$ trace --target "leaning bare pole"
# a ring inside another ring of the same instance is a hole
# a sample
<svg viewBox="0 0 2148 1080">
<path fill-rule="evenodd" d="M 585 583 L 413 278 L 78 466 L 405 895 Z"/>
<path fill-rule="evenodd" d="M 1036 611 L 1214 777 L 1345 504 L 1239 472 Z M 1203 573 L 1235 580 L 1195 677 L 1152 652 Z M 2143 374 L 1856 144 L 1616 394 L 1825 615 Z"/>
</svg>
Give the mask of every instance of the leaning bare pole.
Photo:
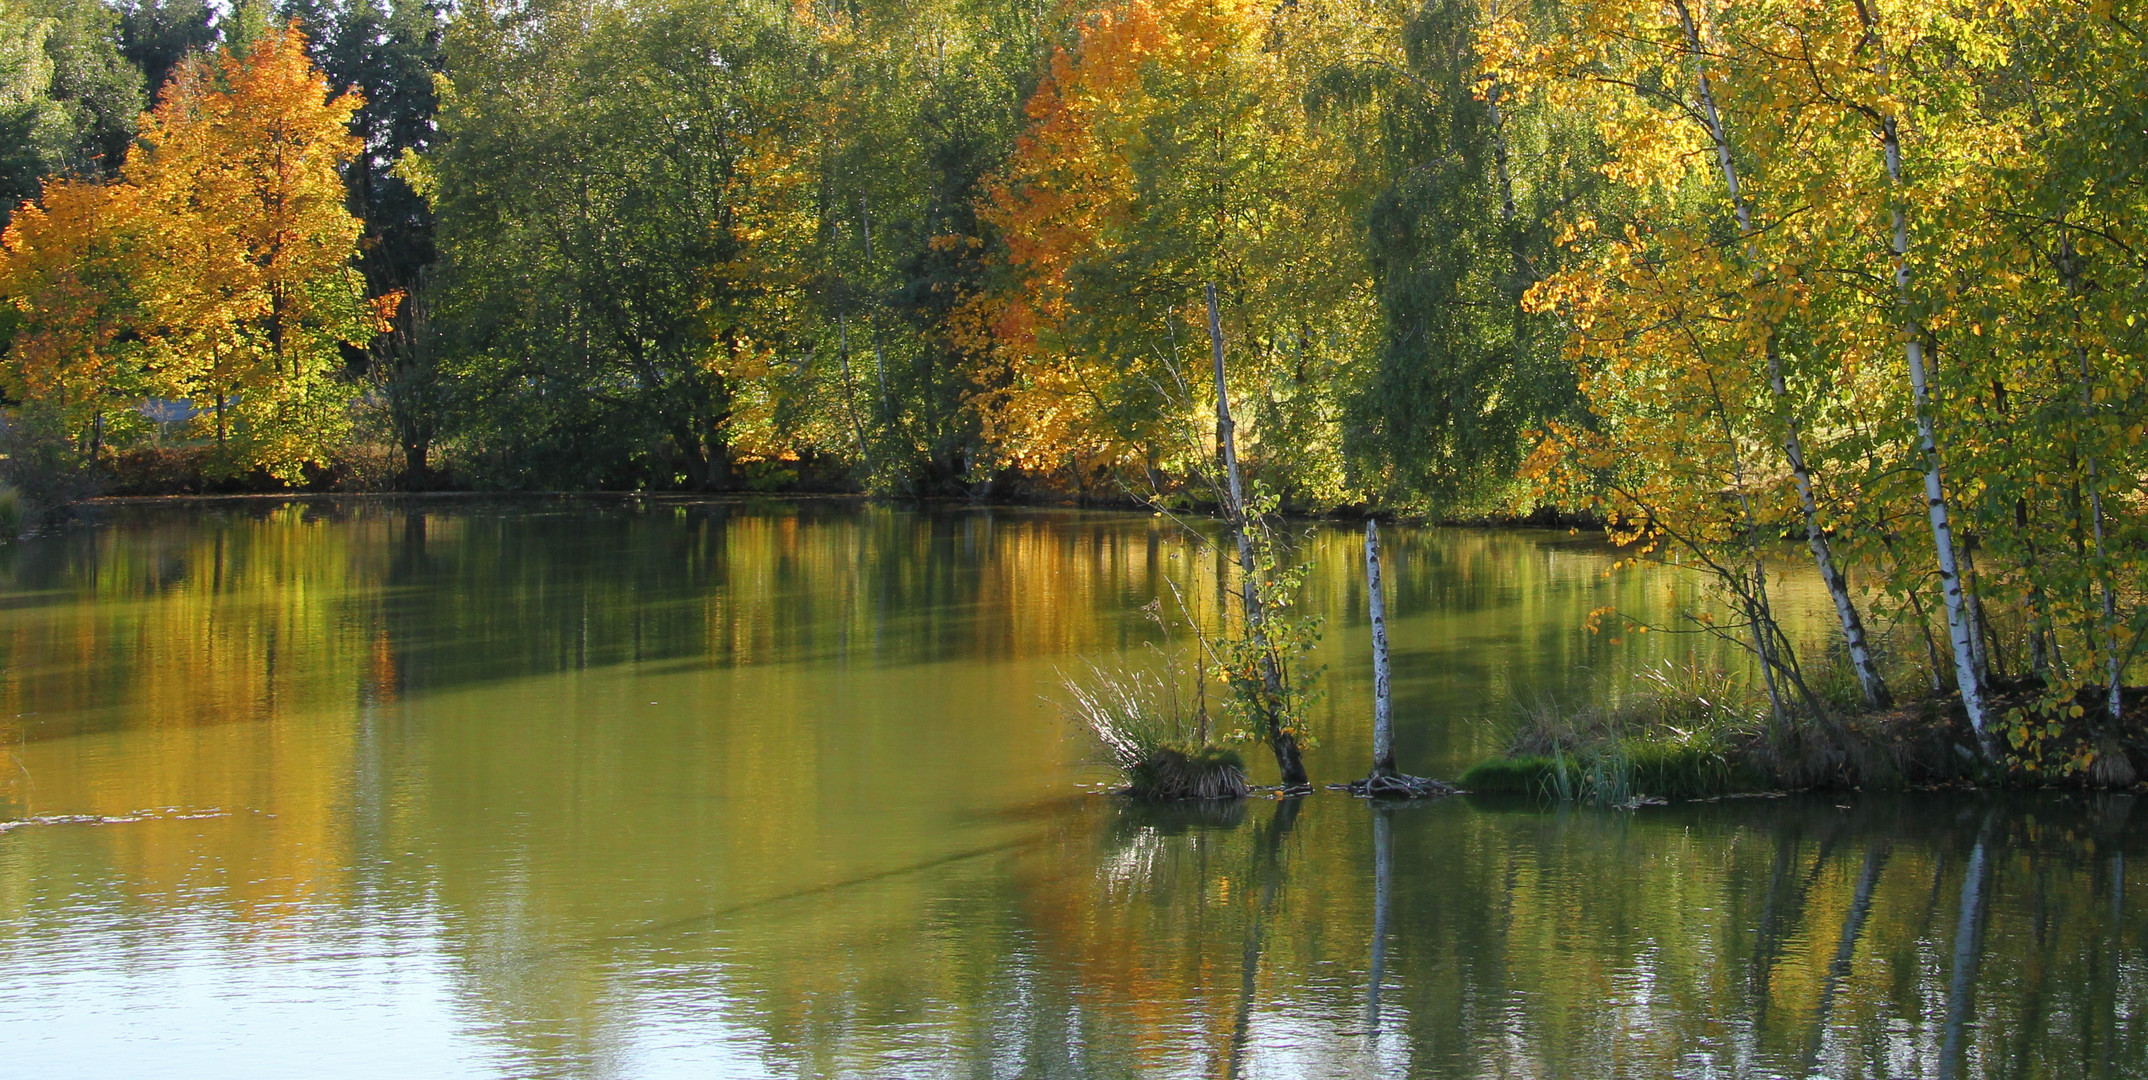
<svg viewBox="0 0 2148 1080">
<path fill-rule="evenodd" d="M 1451 793 L 1453 789 L 1439 781 L 1402 774 L 1395 768 L 1392 733 L 1391 683 L 1378 526 L 1376 521 L 1368 519 L 1366 526 L 1365 547 L 1374 671 L 1374 712 L 1373 767 L 1369 776 L 1346 787 L 1352 793 L 1372 797 L 1424 798 Z"/>
<path fill-rule="evenodd" d="M 1309 787 L 1296 738 L 1284 728 L 1284 719 L 1277 711 L 1283 698 L 1281 674 L 1266 638 L 1263 606 L 1257 583 L 1257 564 L 1249 533 L 1250 523 L 1236 450 L 1225 379 L 1225 354 L 1216 289 L 1212 282 L 1204 286 L 1211 343 L 1216 394 L 1217 442 L 1226 479 L 1228 502 L 1226 519 L 1235 542 L 1242 576 L 1241 588 L 1248 637 L 1258 655 L 1265 700 L 1261 710 L 1285 790 Z"/>
</svg>

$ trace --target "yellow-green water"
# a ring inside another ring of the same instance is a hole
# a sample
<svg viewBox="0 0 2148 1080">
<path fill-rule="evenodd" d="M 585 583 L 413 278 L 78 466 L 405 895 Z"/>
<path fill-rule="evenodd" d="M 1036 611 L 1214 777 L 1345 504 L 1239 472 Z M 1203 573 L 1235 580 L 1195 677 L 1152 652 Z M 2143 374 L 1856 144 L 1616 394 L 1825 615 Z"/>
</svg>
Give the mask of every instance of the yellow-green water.
<svg viewBox="0 0 2148 1080">
<path fill-rule="evenodd" d="M 0 551 L 0 1077 L 30 1077 L 2140 1076 L 2148 1073 L 2148 960 L 2131 797 L 1791 797 L 1598 812 L 1466 798 L 1386 812 L 1335 793 L 1221 809 L 1142 810 L 1087 790 L 1105 777 L 1059 711 L 1058 672 L 1149 655 L 1151 599 L 1213 604 L 1213 559 L 1149 516 L 809 503 L 350 500 L 113 506 L 62 532 Z M 1664 568 L 1620 571 L 1588 536 L 1393 529 L 1387 535 L 1400 759 L 1412 771 L 1450 776 L 1491 749 L 1514 702 L 1609 692 L 1636 666 L 1719 648 L 1703 637 L 1586 632 L 1588 612 L 1606 605 L 1664 621 L 1696 600 L 1694 583 Z M 1369 665 L 1358 535 L 1340 526 L 1315 531 L 1307 606 L 1329 618 L 1316 781 L 1361 775 L 1368 755 Z M 1817 600 L 1795 575 L 1780 586 L 1818 634 Z"/>
</svg>

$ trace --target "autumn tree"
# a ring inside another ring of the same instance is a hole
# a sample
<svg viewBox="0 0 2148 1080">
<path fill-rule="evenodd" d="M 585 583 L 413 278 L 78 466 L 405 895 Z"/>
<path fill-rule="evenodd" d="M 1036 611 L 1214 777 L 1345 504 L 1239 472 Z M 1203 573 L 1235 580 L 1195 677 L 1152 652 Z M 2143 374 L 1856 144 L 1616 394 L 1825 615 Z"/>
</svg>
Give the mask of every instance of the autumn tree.
<svg viewBox="0 0 2148 1080">
<path fill-rule="evenodd" d="M 1372 371 L 1355 389 L 1345 436 L 1348 464 L 1379 497 L 1446 513 L 1503 506 L 1517 495 L 1513 478 L 1532 431 L 1546 420 L 1571 419 L 1576 407 L 1573 368 L 1560 354 L 1561 328 L 1553 317 L 1524 309 L 1523 295 L 1559 267 L 1558 221 L 1588 215 L 1604 187 L 1594 168 L 1602 158 L 1592 117 L 1565 100 L 1517 93 L 1480 56 L 1477 37 L 1503 17 L 1548 24 L 1565 16 L 1561 9 L 1507 11 L 1483 0 L 1443 0 L 1398 11 L 1384 3 L 1366 4 L 1365 22 L 1377 27 L 1315 84 L 1323 102 L 1376 142 L 1380 152 L 1380 186 L 1369 203 L 1365 238 L 1380 306 L 1380 335 Z"/>
<path fill-rule="evenodd" d="M 154 389 L 140 360 L 140 344 L 132 331 L 140 322 L 138 192 L 130 186 L 58 181 L 46 185 L 41 198 L 17 211 L 0 243 L 0 295 L 7 299 L 0 318 L 9 345 L 0 372 L 8 398 L 42 413 L 88 459 L 117 434 L 112 427 L 140 426 L 130 407 Z"/>
<path fill-rule="evenodd" d="M 346 208 L 340 170 L 360 149 L 346 127 L 360 100 L 353 94 L 335 95 L 307 57 L 304 36 L 294 28 L 266 33 L 245 54 L 194 59 L 179 66 L 157 108 L 143 121 L 142 148 L 123 175 L 141 194 L 145 328 L 153 377 L 199 409 L 198 425 L 214 442 L 213 468 L 228 473 L 258 468 L 289 481 L 306 465 L 323 463 L 348 427 L 345 350 L 364 346 L 393 307 L 394 297 L 369 304 L 352 262 L 362 225 Z"/>
<path fill-rule="evenodd" d="M 396 167 L 407 157 L 423 153 L 434 141 L 438 105 L 435 81 L 442 69 L 447 10 L 434 0 L 286 0 L 279 7 L 306 31 L 311 54 L 333 86 L 355 88 L 360 98 L 349 129 L 363 147 L 344 169 L 351 210 L 365 223 L 358 264 L 371 297 L 403 296 L 389 330 L 372 341 L 368 375 L 386 432 L 402 453 L 402 486 L 423 488 L 434 480 L 429 454 L 443 419 L 445 392 L 438 363 L 438 335 L 429 317 L 430 299 L 425 288 L 436 255 L 431 208 Z"/>
<path fill-rule="evenodd" d="M 2127 533 L 2140 504 L 2138 442 L 2124 434 L 2141 407 L 2127 301 L 2142 281 L 2124 220 L 2133 189 L 2108 164 L 2119 100 L 2074 73 L 2077 55 L 2102 55 L 2114 71 L 2141 45 L 2121 14 L 2070 8 L 1755 0 L 1651 5 L 1605 0 L 1577 7 L 1569 30 L 1535 37 L 1511 22 L 1484 39 L 1519 86 L 1588 103 L 1607 139 L 1605 170 L 1635 201 L 1613 224 L 1576 230 L 1578 265 L 1538 287 L 1535 298 L 1577 320 L 1570 342 L 1595 421 L 1546 443 L 1540 465 L 1580 468 L 1620 498 L 1638 533 L 1677 538 L 1699 559 L 1739 549 L 1757 566 L 1767 535 L 1793 529 L 1807 540 L 1869 705 L 1887 700 L 1859 616 L 1873 613 L 1906 649 L 1922 643 L 1936 688 L 1952 688 L 1987 755 L 2002 735 L 2030 754 L 2059 727 L 1987 704 L 1999 687 L 2041 687 L 2043 716 L 2081 716 L 2085 696 L 2095 697 L 2106 733 L 2060 763 L 2131 776 L 2116 740 L 2124 669 L 2140 638 L 2140 614 L 2122 600 L 2138 575 Z M 1757 589 L 1746 591 L 1746 611 L 1763 624 Z M 2071 125 L 2095 116 L 2093 136 Z"/>
<path fill-rule="evenodd" d="M 1040 16 L 1017 8 L 974 0 L 937 0 L 927 3 L 802 4 L 793 13 L 810 31 L 806 82 L 798 159 L 811 167 L 813 338 L 809 361 L 779 369 L 772 418 L 790 448 L 852 463 L 852 475 L 871 491 L 970 494 L 991 489 L 1001 463 L 986 439 L 967 338 L 952 315 L 986 290 L 991 253 L 977 203 L 986 177 L 999 167 L 1023 120 L 1019 97 L 1033 75 L 1041 43 Z"/>
<path fill-rule="evenodd" d="M 788 210 L 797 175 L 787 134 L 799 41 L 786 5 L 613 7 L 562 3 L 468 8 L 447 41 L 450 74 L 437 148 L 422 159 L 444 254 L 437 312 L 454 327 L 449 370 L 458 383 L 457 420 L 479 474 L 493 483 L 722 489 L 734 486 L 750 394 L 786 341 L 801 284 L 788 268 L 801 221 Z"/>
</svg>

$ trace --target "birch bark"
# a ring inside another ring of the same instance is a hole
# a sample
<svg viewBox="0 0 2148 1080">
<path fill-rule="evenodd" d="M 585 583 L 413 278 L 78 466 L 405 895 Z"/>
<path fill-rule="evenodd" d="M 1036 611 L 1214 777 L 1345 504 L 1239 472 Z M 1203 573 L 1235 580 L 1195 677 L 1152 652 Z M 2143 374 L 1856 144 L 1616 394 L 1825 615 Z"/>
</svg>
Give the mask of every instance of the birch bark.
<svg viewBox="0 0 2148 1080">
<path fill-rule="evenodd" d="M 1902 179 L 1902 157 L 1898 118 L 1891 113 L 1878 116 L 1883 155 L 1890 186 L 1891 240 L 1899 316 L 1898 328 L 1904 339 L 1904 353 L 1910 379 L 1929 520 L 1934 539 L 1959 690 L 1967 717 L 1987 758 L 1996 753 L 1987 724 L 1984 673 L 1976 661 L 1976 632 L 1960 568 L 1945 488 L 1923 347 L 1923 329 L 1915 314 L 1909 263 L 1908 206 Z M 1867 36 L 1880 49 L 1879 73 L 1884 81 L 1888 72 L 1884 38 L 1869 5 L 1857 0 L 1857 11 Z"/>
<path fill-rule="evenodd" d="M 1874 661 L 1865 630 L 1820 519 L 1798 420 L 1789 399 L 1779 351 L 1771 324 L 1765 346 L 1770 391 L 1786 427 L 1783 448 L 1798 491 L 1809 549 L 1832 601 L 1852 665 L 1866 705 L 1874 709 L 1889 707 L 1893 698 Z M 1696 23 L 1685 0 L 1676 3 L 1688 49 L 1695 59 L 1697 88 L 1702 111 L 1735 214 L 1748 267 L 1756 285 L 1765 277 L 1749 200 L 1745 198 L 1727 130 L 1716 103 L 1711 82 L 1702 62 L 1704 54 Z"/>
<path fill-rule="evenodd" d="M 1374 688 L 1373 777 L 1395 774 L 1392 734 L 1391 681 L 1386 630 L 1379 533 L 1376 521 L 1368 520 L 1366 525 L 1365 552 L 1368 581 L 1370 622 L 1373 648 Z"/>
</svg>

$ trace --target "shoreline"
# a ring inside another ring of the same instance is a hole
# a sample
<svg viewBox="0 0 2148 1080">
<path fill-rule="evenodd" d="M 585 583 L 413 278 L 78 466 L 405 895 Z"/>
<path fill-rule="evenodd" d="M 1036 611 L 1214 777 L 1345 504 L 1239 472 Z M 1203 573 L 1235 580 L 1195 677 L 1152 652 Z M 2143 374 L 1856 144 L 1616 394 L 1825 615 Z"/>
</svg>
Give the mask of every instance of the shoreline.
<svg viewBox="0 0 2148 1080">
<path fill-rule="evenodd" d="M 540 499 L 685 503 L 817 501 L 968 507 L 980 509 L 1051 509 L 1130 513 L 1156 513 L 1155 506 L 1137 500 L 1063 496 L 969 498 L 955 495 L 881 495 L 851 491 L 692 491 L 463 489 L 412 491 L 386 490 L 350 491 L 300 489 L 277 491 L 179 492 L 87 496 L 68 505 L 73 508 L 191 503 L 300 501 L 323 502 L 347 499 L 435 501 Z M 1347 506 L 1319 512 L 1286 509 L 1280 516 L 1286 520 L 1361 524 L 1367 520 L 1416 527 L 1516 530 L 1602 529 L 1602 522 L 1590 516 L 1543 509 L 1524 515 L 1432 516 L 1376 510 L 1363 506 Z M 1213 509 L 1192 508 L 1183 512 L 1200 517 L 1214 516 Z"/>
<path fill-rule="evenodd" d="M 1786 723 L 1772 730 L 1628 723 L 1614 718 L 1555 718 L 1564 726 L 1551 734 L 1519 727 L 1507 750 L 1473 763 L 1454 782 L 1472 794 L 1536 796 L 1562 802 L 1631 803 L 1638 799 L 1684 801 L 1826 792 L 2017 791 L 2148 792 L 2148 784 L 2133 763 L 2148 762 L 2148 741 L 2110 722 L 2089 690 L 2062 704 L 2045 700 L 2042 686 L 2027 679 L 1993 687 L 1993 724 L 1982 737 L 1972 731 L 1957 695 L 1928 695 L 1888 708 Z M 2126 686 L 2123 707 L 2127 716 L 2148 705 L 2148 686 Z"/>
</svg>

